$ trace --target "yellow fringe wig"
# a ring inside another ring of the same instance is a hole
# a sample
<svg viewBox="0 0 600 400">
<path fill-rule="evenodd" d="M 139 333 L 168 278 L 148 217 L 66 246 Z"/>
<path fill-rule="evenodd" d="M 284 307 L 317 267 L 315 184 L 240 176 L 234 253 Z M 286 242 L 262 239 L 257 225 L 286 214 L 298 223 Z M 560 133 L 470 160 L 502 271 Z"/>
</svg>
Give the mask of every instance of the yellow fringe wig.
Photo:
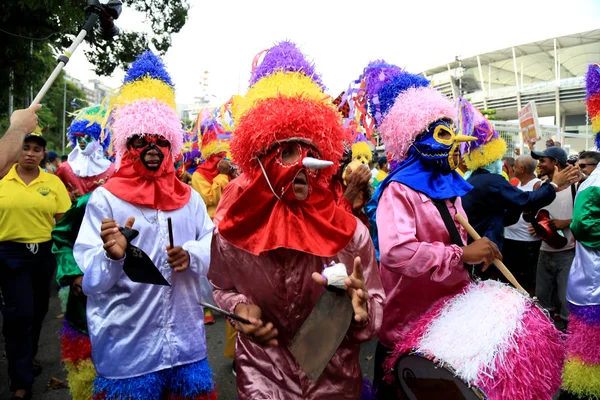
<svg viewBox="0 0 600 400">
<path fill-rule="evenodd" d="M 600 365 L 592 365 L 585 363 L 580 359 L 576 357 L 574 357 L 566 362 L 563 372 L 563 387 L 569 391 L 583 398 L 590 397 L 588 398 L 600 399 Z"/>
<path fill-rule="evenodd" d="M 463 156 L 466 165 L 468 169 L 473 171 L 486 166 L 495 161 L 502 159 L 507 150 L 507 146 L 505 141 L 501 137 L 495 139 Z"/>
<path fill-rule="evenodd" d="M 288 72 L 280 71 L 261 79 L 252 86 L 243 98 L 236 98 L 234 101 L 234 107 L 232 107 L 234 121 L 238 121 L 248 110 L 255 107 L 256 103 L 263 100 L 280 96 L 291 97 L 301 97 L 325 104 L 331 103 L 331 97 L 323 93 L 322 88 L 314 82 L 312 78 L 297 72 Z"/>
<path fill-rule="evenodd" d="M 152 98 L 163 102 L 175 110 L 176 110 L 175 96 L 173 88 L 163 81 L 146 76 L 140 79 L 129 82 L 123 85 L 118 95 L 114 100 L 114 104 L 122 105 L 129 104 L 140 99 L 148 98 Z"/>
</svg>

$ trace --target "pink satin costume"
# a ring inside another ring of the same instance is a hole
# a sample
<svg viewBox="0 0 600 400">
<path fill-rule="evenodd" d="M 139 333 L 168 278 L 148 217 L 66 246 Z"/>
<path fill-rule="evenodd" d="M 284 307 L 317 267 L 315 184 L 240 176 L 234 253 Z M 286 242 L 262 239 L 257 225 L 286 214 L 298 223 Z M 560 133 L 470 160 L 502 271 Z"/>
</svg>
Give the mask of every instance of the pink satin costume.
<svg viewBox="0 0 600 400">
<path fill-rule="evenodd" d="M 214 286 L 214 299 L 219 306 L 233 313 L 238 303 L 256 304 L 262 309 L 262 321 L 272 322 L 277 329 L 279 345 L 275 347 L 264 347 L 239 334 L 236 346 L 237 383 L 240 400 L 273 399 L 285 400 L 300 399 L 338 400 L 343 399 L 356 400 L 360 398 L 363 381 L 359 363 L 360 344 L 376 336 L 382 321 L 384 297 L 372 243 L 367 228 L 359 222 L 353 239 L 336 257 L 328 258 L 287 249 L 278 249 L 256 256 L 235 247 L 219 236 L 217 227 L 212 243 L 211 262 L 208 278 Z M 332 261 L 343 262 L 351 275 L 355 256 L 361 257 L 369 299 L 368 303 L 369 319 L 365 326 L 351 325 L 347 335 L 317 382 L 311 382 L 302 371 L 289 351 L 288 346 L 314 307 L 318 299 L 325 289 L 314 282 L 311 276 L 313 272 L 321 272 L 324 264 L 328 264 Z M 227 188 L 232 196 L 235 192 L 233 183 Z M 227 205 L 227 192 L 221 204 Z"/>
<path fill-rule="evenodd" d="M 429 197 L 398 182 L 391 182 L 384 191 L 380 200 L 376 215 L 380 247 L 381 279 L 386 295 L 386 301 L 382 326 L 379 335 L 380 342 L 386 347 L 393 348 L 410 324 L 428 310 L 430 306 L 440 298 L 458 293 L 469 283 L 470 277 L 461 260 L 462 250 L 459 246 L 452 244 L 449 233 L 437 209 Z M 458 213 L 466 217 L 459 197 L 453 204 L 449 200 L 445 200 L 452 218 Z M 463 227 L 454 222 L 465 245 L 468 235 Z"/>
</svg>

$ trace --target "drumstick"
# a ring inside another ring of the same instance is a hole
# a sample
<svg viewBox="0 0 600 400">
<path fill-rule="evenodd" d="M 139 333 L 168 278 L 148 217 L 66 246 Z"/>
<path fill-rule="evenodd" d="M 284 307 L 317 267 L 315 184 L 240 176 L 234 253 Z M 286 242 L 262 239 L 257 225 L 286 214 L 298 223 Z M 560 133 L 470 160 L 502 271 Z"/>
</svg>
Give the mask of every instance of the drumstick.
<svg viewBox="0 0 600 400">
<path fill-rule="evenodd" d="M 173 234 L 171 217 L 167 217 L 169 218 L 167 220 L 168 224 L 169 240 L 171 249 L 175 248 L 174 247 L 174 243 Z"/>
<path fill-rule="evenodd" d="M 500 259 L 494 259 L 493 263 L 497 266 L 500 271 L 509 282 L 517 289 L 527 293 L 522 286 L 521 286 L 513 275 L 503 263 Z M 462 215 L 457 213 L 455 217 L 456 221 L 460 223 L 465 229 L 470 236 L 475 240 L 481 239 L 481 237 Z"/>
</svg>

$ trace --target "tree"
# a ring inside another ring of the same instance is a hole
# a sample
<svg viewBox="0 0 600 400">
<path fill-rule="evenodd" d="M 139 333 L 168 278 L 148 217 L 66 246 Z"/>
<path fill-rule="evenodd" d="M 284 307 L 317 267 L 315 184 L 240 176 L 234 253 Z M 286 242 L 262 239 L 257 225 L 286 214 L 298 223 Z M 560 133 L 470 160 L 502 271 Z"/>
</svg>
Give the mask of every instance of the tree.
<svg viewBox="0 0 600 400">
<path fill-rule="evenodd" d="M 72 42 L 85 20 L 86 0 L 1 0 L 0 5 L 0 39 L 3 43 L 0 47 L 0 99 L 4 106 L 0 110 L 0 118 L 6 116 L 9 87 L 17 95 L 19 102 L 14 104 L 16 108 L 27 106 L 31 100 L 31 91 L 39 89 L 49 74 L 46 53 L 47 45 L 51 47 L 54 57 L 63 52 Z M 92 35 L 93 45 L 92 50 L 86 52 L 87 59 L 96 67 L 96 73 L 100 75 L 110 75 L 116 67 L 126 65 L 132 62 L 137 54 L 148 48 L 151 43 L 159 53 L 164 54 L 171 45 L 171 35 L 180 31 L 187 19 L 189 6 L 186 0 L 124 0 L 125 6 L 133 8 L 145 14 L 153 33 L 149 35 L 145 33 L 132 32 L 122 29 L 121 35 L 113 41 L 106 41 L 98 35 Z"/>
<path fill-rule="evenodd" d="M 62 72 L 44 98 L 42 103 L 44 107 L 38 112 L 39 120 L 39 125 L 48 143 L 48 150 L 61 151 L 62 145 L 62 120 L 65 92 L 65 73 Z M 14 103 L 15 108 L 27 107 L 31 99 L 31 92 L 35 93 L 55 66 L 54 53 L 48 44 L 36 44 L 32 59 L 25 65 L 21 66 L 17 69 L 17 73 L 26 73 L 27 69 L 36 70 L 41 77 L 31 86 L 27 86 L 16 81 L 13 89 Z M 66 83 L 66 113 L 73 113 L 79 107 L 71 104 L 71 100 L 75 98 L 85 99 L 85 94 L 81 89 L 71 82 Z M 8 114 L 8 96 L 2 96 L 0 100 L 0 110 L 4 111 L 0 116 L 0 132 L 4 132 L 7 128 L 9 123 Z M 65 124 L 68 128 L 72 118 L 67 114 Z M 84 107 L 89 104 L 85 101 L 79 101 L 79 106 Z"/>
</svg>

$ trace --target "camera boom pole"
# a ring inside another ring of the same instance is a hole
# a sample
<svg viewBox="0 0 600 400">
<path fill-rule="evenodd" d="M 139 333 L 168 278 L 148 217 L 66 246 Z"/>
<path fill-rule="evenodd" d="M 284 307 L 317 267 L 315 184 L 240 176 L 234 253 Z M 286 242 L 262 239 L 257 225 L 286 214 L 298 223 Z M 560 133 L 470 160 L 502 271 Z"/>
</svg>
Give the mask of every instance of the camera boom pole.
<svg viewBox="0 0 600 400">
<path fill-rule="evenodd" d="M 77 48 L 83 41 L 88 33 L 92 31 L 99 18 L 99 14 L 92 12 L 88 17 L 82 29 L 66 52 L 57 59 L 58 63 L 52 73 L 31 103 L 30 107 L 40 103 L 64 67 L 68 62 L 70 58 Z"/>
</svg>

